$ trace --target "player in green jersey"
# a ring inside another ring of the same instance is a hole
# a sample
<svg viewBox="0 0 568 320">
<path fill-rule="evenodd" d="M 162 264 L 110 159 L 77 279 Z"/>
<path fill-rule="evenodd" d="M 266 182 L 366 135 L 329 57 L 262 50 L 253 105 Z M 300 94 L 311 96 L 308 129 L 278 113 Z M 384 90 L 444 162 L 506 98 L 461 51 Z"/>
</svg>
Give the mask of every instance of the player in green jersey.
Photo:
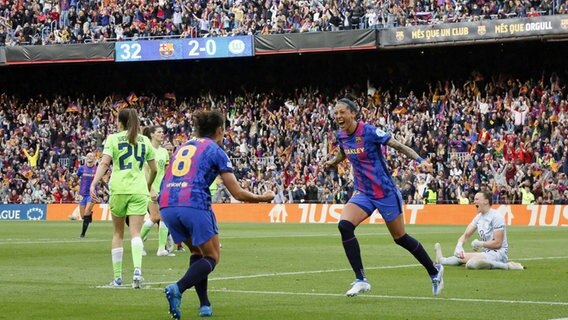
<svg viewBox="0 0 568 320">
<path fill-rule="evenodd" d="M 157 171 L 154 150 L 149 139 L 140 134 L 140 125 L 137 113 L 134 109 L 126 108 L 118 112 L 118 121 L 117 125 L 119 132 L 108 136 L 104 145 L 103 156 L 90 187 L 90 194 L 93 199 L 97 198 L 96 188 L 112 161 L 113 167 L 110 180 L 110 196 L 109 205 L 113 222 L 112 259 L 114 274 L 114 279 L 111 283 L 112 286 L 122 286 L 122 279 L 123 237 L 126 217 L 129 217 L 129 227 L 131 240 L 132 256 L 134 268 L 132 288 L 140 288 L 143 279 L 141 269 L 143 244 L 140 233 L 146 212 L 151 188 L 156 176 Z M 147 180 L 143 166 L 146 161 L 150 169 L 150 173 Z"/>
<path fill-rule="evenodd" d="M 159 232 L 157 256 L 175 256 L 175 254 L 170 252 L 166 249 L 166 244 L 168 236 L 168 229 L 161 219 L 159 207 L 157 201 L 161 184 L 168 164 L 169 164 L 169 153 L 165 148 L 161 147 L 164 136 L 164 131 L 162 127 L 158 126 L 150 126 L 144 128 L 144 135 L 150 139 L 155 153 L 155 159 L 157 166 L 157 175 L 152 186 L 152 190 L 150 191 L 151 199 L 148 205 L 148 210 L 150 217 L 144 223 L 141 230 L 141 236 L 144 242 L 145 241 L 150 230 L 157 223 L 159 223 Z"/>
</svg>

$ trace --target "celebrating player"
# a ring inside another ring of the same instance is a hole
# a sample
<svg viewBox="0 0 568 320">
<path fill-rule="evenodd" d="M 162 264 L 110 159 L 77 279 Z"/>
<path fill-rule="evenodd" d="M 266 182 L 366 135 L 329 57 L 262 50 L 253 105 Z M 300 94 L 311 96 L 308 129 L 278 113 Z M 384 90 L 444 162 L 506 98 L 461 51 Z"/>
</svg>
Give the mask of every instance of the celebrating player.
<svg viewBox="0 0 568 320">
<path fill-rule="evenodd" d="M 196 113 L 195 120 L 197 137 L 190 140 L 176 150 L 166 171 L 159 198 L 159 202 L 163 220 L 168 226 L 173 239 L 177 243 L 182 241 L 191 249 L 190 264 L 185 274 L 177 283 L 168 285 L 165 289 L 165 294 L 169 304 L 169 312 L 175 320 L 181 317 L 181 295 L 188 289 L 194 286 L 200 301 L 200 316 L 212 316 L 212 310 L 207 294 L 207 282 L 208 274 L 212 272 L 219 261 L 220 255 L 219 240 L 216 219 L 211 206 L 211 196 L 208 188 L 219 174 L 230 193 L 239 201 L 258 202 L 270 202 L 275 196 L 272 191 L 267 191 L 262 196 L 251 193 L 241 188 L 233 172 L 233 168 L 227 155 L 221 147 L 224 135 L 224 117 L 217 111 L 205 111 Z"/>
<path fill-rule="evenodd" d="M 433 294 L 437 296 L 443 289 L 443 266 L 434 264 L 420 242 L 406 233 L 402 212 L 402 197 L 387 166 L 381 150 L 382 145 L 386 145 L 415 160 L 419 163 L 418 168 L 427 171 L 432 170 L 432 165 L 427 161 L 421 158 L 415 151 L 392 138 L 391 135 L 371 125 L 358 121 L 359 107 L 356 103 L 346 98 L 336 101 L 334 118 L 339 127 L 337 134 L 337 140 L 340 148 L 334 159 L 327 161 L 325 165 L 329 167 L 335 167 L 346 158 L 352 163 L 353 171 L 355 192 L 343 209 L 338 226 L 346 255 L 356 276 L 351 288 L 345 294 L 350 297 L 370 291 L 371 287 L 365 275 L 359 244 L 354 232 L 356 227 L 365 220 L 377 209 L 382 216 L 389 231 L 395 242 L 407 250 L 425 267 L 432 281 Z"/>
<path fill-rule="evenodd" d="M 149 191 L 156 176 L 156 164 L 154 158 L 154 150 L 148 138 L 140 134 L 139 118 L 135 110 L 130 108 L 125 108 L 118 113 L 118 128 L 120 132 L 108 136 L 104 146 L 103 156 L 90 187 L 91 198 L 96 199 L 96 187 L 112 161 L 113 165 L 110 181 L 110 196 L 109 205 L 113 223 L 112 256 L 114 275 L 113 286 L 122 286 L 123 236 L 124 232 L 125 218 L 129 216 L 129 226 L 131 241 L 132 256 L 134 268 L 132 288 L 140 288 L 143 279 L 142 274 L 142 257 L 143 243 L 139 233 L 146 213 L 149 197 Z M 149 176 L 147 180 L 143 169 L 144 161 L 148 163 L 150 170 Z"/>
<path fill-rule="evenodd" d="M 489 190 L 475 194 L 474 203 L 477 209 L 478 213 L 467 227 L 465 231 L 459 238 L 454 251 L 454 256 L 447 257 L 443 257 L 441 246 L 439 243 L 435 243 L 436 257 L 437 262 L 446 265 L 458 265 L 465 264 L 466 268 L 471 269 L 493 269 L 522 270 L 525 268 L 519 263 L 508 261 L 508 245 L 506 231 L 506 225 L 503 216 L 497 211 L 491 208 L 492 202 L 492 194 Z M 477 229 L 480 239 L 474 239 L 471 244 L 474 252 L 464 252 L 463 245 L 473 234 Z"/>
</svg>

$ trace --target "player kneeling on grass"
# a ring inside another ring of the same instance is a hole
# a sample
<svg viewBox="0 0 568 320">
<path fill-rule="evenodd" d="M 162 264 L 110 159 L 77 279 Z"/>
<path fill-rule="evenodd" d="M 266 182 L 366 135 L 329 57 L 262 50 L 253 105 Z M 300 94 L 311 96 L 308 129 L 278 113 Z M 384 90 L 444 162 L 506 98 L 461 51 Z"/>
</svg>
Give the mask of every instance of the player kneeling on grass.
<svg viewBox="0 0 568 320">
<path fill-rule="evenodd" d="M 494 269 L 517 270 L 522 270 L 525 268 L 519 263 L 508 261 L 508 245 L 506 233 L 506 225 L 503 216 L 496 210 L 491 208 L 492 202 L 492 194 L 487 191 L 477 193 L 474 199 L 474 203 L 477 209 L 478 213 L 467 227 L 465 231 L 460 237 L 454 251 L 454 256 L 447 257 L 443 257 L 441 246 L 439 243 L 435 243 L 436 257 L 437 262 L 446 265 L 458 265 L 465 264 L 466 268 L 471 269 Z M 463 246 L 466 241 L 471 237 L 476 229 L 481 239 L 474 239 L 471 244 L 475 252 L 464 252 Z"/>
</svg>

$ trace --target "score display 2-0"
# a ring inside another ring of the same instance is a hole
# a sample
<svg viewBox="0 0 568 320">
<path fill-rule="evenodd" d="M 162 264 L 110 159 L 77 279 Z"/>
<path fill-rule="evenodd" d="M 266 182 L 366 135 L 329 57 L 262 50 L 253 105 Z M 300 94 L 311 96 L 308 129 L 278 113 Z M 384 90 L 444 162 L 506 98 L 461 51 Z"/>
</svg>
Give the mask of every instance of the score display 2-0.
<svg viewBox="0 0 568 320">
<path fill-rule="evenodd" d="M 115 43 L 115 62 L 148 61 L 175 60 L 217 58 L 246 57 L 254 55 L 253 40 L 253 36 L 237 36 L 233 37 L 201 38 L 166 39 L 156 40 L 145 40 L 118 42 Z"/>
</svg>

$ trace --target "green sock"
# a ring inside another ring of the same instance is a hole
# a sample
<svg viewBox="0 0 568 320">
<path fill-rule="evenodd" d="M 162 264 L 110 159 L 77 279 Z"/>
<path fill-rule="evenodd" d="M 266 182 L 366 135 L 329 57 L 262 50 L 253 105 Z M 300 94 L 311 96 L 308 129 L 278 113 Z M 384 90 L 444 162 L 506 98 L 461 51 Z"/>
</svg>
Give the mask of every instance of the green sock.
<svg viewBox="0 0 568 320">
<path fill-rule="evenodd" d="M 150 220 L 146 220 L 141 229 L 140 234 L 141 238 L 145 241 L 147 237 L 149 232 L 153 226 L 155 224 Z"/>
<path fill-rule="evenodd" d="M 115 248 L 111 250 L 112 261 L 113 267 L 114 278 L 121 278 L 122 276 L 122 264 L 123 252 L 123 248 Z"/>
<path fill-rule="evenodd" d="M 166 244 L 169 231 L 165 223 L 161 222 L 160 221 L 159 228 L 159 238 L 158 249 L 160 250 L 165 249 Z"/>
<path fill-rule="evenodd" d="M 141 268 L 142 266 L 142 257 L 143 243 L 141 238 L 140 237 L 136 237 L 131 240 L 131 245 L 133 264 L 134 268 Z"/>
</svg>

